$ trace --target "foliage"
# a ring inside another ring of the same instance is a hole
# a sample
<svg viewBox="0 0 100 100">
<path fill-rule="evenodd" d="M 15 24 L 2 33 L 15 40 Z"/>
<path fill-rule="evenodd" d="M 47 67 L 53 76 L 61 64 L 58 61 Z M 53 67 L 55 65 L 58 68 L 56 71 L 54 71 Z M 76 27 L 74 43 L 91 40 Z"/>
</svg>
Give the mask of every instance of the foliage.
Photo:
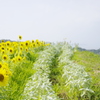
<svg viewBox="0 0 100 100">
<path fill-rule="evenodd" d="M 88 51 L 77 51 L 76 53 L 75 51 L 73 58 L 72 56 L 72 60 L 76 61 L 74 62 L 80 64 L 80 65 L 84 65 L 85 66 L 85 70 L 88 72 L 92 79 L 91 87 L 92 89 L 95 93 L 94 95 L 93 93 L 91 100 L 99 100 L 100 98 L 100 88 L 99 90 L 100 86 L 100 76 L 99 78 L 100 74 L 100 55 L 98 55 Z"/>
<path fill-rule="evenodd" d="M 100 89 L 99 91 L 100 85 L 100 77 L 99 79 L 100 71 L 100 56 L 90 52 L 86 51 L 78 51 L 76 47 L 73 49 L 69 43 L 65 42 L 54 43 L 48 44 L 42 41 L 36 40 L 34 40 L 30 41 L 30 40 L 22 42 L 22 40 L 21 42 L 22 36 L 18 36 L 19 40 L 15 42 L 7 41 L 2 41 L 0 44 L 0 99 L 3 100 L 99 100 L 100 98 Z"/>
</svg>

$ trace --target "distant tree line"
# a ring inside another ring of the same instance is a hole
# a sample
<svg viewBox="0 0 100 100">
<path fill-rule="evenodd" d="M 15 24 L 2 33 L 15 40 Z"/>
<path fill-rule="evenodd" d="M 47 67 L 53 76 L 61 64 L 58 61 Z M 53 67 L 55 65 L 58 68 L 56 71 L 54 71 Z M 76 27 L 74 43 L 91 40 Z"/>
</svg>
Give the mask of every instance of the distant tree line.
<svg viewBox="0 0 100 100">
<path fill-rule="evenodd" d="M 12 40 L 8 39 L 2 39 L 1 38 L 0 43 L 3 42 L 9 41 L 14 42 Z"/>
<path fill-rule="evenodd" d="M 100 54 L 100 49 L 94 50 L 96 49 L 92 49 L 88 50 L 80 47 L 76 48 L 81 51 L 88 51 L 98 54 Z"/>
</svg>

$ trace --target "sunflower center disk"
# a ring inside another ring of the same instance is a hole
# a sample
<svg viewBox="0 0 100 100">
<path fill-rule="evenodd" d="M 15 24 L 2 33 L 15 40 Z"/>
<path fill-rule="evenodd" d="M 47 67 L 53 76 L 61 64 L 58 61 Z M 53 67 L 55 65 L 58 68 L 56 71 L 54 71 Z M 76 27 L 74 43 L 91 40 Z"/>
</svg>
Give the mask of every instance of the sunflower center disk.
<svg viewBox="0 0 100 100">
<path fill-rule="evenodd" d="M 1 73 L 0 75 L 0 81 L 3 81 L 4 79 L 4 77 Z"/>
</svg>

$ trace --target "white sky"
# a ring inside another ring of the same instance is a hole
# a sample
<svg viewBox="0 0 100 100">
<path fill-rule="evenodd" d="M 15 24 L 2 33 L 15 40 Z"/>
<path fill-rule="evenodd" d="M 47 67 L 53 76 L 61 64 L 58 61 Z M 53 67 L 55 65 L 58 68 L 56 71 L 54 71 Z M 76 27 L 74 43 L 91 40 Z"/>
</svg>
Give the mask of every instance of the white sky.
<svg viewBox="0 0 100 100">
<path fill-rule="evenodd" d="M 99 49 L 100 47 L 100 0 L 0 0 L 0 39 L 6 39 L 17 40 L 18 35 L 22 35 L 23 37 L 23 41 L 28 40 L 37 39 L 50 42 L 59 42 L 64 41 L 65 38 L 67 38 L 66 42 L 67 41 L 71 41 L 72 44 L 79 44 L 79 46 L 80 46 L 87 49 Z"/>
</svg>

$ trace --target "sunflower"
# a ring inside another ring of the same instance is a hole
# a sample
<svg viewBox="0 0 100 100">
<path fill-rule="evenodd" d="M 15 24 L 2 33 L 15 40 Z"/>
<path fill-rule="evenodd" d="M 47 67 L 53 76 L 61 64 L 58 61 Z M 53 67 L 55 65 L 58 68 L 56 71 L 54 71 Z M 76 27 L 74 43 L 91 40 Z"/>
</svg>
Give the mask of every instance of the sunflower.
<svg viewBox="0 0 100 100">
<path fill-rule="evenodd" d="M 32 40 L 32 44 L 33 43 L 36 41 Z"/>
<path fill-rule="evenodd" d="M 37 46 L 35 45 L 37 44 L 33 43 L 33 47 Z"/>
<path fill-rule="evenodd" d="M 9 47 L 8 47 L 5 49 L 9 50 Z"/>
<path fill-rule="evenodd" d="M 31 49 L 33 46 L 33 44 L 30 44 Z"/>
<path fill-rule="evenodd" d="M 20 35 L 18 36 L 19 40 L 22 40 L 22 36 Z"/>
<path fill-rule="evenodd" d="M 25 46 L 29 46 L 30 42 L 29 41 L 25 41 Z"/>
<path fill-rule="evenodd" d="M 8 56 L 7 55 L 3 55 L 2 58 L 4 60 L 8 60 Z"/>
<path fill-rule="evenodd" d="M 27 47 L 29 45 L 27 41 L 25 44 Z"/>
<path fill-rule="evenodd" d="M 22 57 L 21 56 L 17 56 L 17 61 L 21 61 L 22 59 Z"/>
<path fill-rule="evenodd" d="M 38 38 L 37 40 L 36 38 L 36 42 L 39 42 Z"/>
<path fill-rule="evenodd" d="M 13 42 L 13 46 L 16 48 L 18 45 L 18 43 L 17 42 Z"/>
<path fill-rule="evenodd" d="M 25 46 L 31 47 L 30 46 L 31 42 L 32 41 L 28 40 L 24 42 Z"/>
<path fill-rule="evenodd" d="M 26 46 L 25 51 L 28 52 L 28 48 Z"/>
<path fill-rule="evenodd" d="M 5 42 L 0 43 L 3 45 L 1 46 L 5 46 L 6 45 Z"/>
<path fill-rule="evenodd" d="M 20 46 L 20 50 L 23 50 L 23 46 Z"/>
<path fill-rule="evenodd" d="M 7 46 L 10 46 L 11 44 L 10 40 L 9 42 L 8 40 L 6 43 Z"/>
<path fill-rule="evenodd" d="M 0 69 L 9 69 L 8 66 L 8 65 L 9 64 L 5 63 L 0 62 Z"/>
<path fill-rule="evenodd" d="M 6 40 L 1 40 L 1 42 L 4 42 Z"/>
<path fill-rule="evenodd" d="M 6 70 L 0 69 L 0 86 L 6 86 L 8 82 L 9 77 L 10 76 L 6 75 Z"/>
<path fill-rule="evenodd" d="M 0 47 L 2 48 L 0 49 L 5 50 L 5 47 L 3 46 Z"/>
<path fill-rule="evenodd" d="M 13 48 L 9 48 L 9 51 L 12 55 L 14 51 Z"/>
<path fill-rule="evenodd" d="M 39 41 L 35 42 L 39 45 Z"/>
<path fill-rule="evenodd" d="M 1 53 L 4 54 L 5 54 L 5 50 L 1 50 Z"/>
<path fill-rule="evenodd" d="M 22 42 L 20 42 L 20 46 L 24 46 L 24 43 Z"/>
</svg>

